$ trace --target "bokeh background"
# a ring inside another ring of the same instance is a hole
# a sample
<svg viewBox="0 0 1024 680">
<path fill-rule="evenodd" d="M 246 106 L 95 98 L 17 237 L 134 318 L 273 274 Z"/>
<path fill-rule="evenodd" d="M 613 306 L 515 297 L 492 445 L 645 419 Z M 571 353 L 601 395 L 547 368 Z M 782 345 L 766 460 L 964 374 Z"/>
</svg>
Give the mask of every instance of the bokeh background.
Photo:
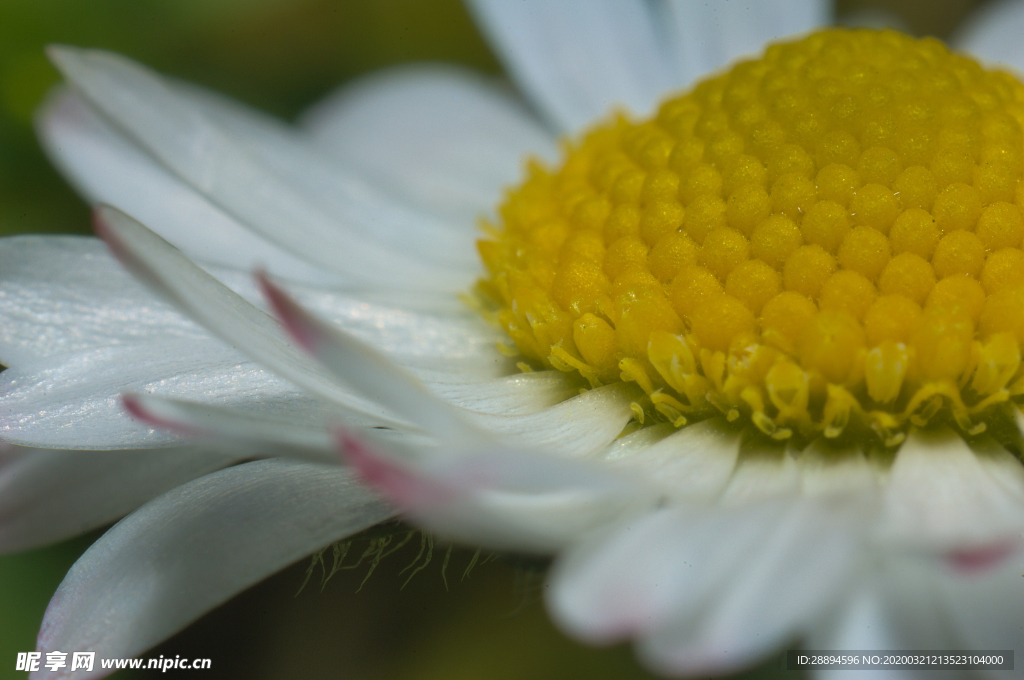
<svg viewBox="0 0 1024 680">
<path fill-rule="evenodd" d="M 42 97 L 60 78 L 44 57 L 43 46 L 57 42 L 119 51 L 160 71 L 216 89 L 288 120 L 337 86 L 378 69 L 405 62 L 426 60 L 458 63 L 501 77 L 500 65 L 457 0 L 0 0 L 0 235 L 36 232 L 89 233 L 88 208 L 50 167 L 35 140 L 31 119 Z M 501 559 L 478 565 L 464 577 L 473 553 L 455 548 L 443 573 L 446 547 L 436 548 L 431 564 L 403 587 L 419 545 L 418 538 L 382 563 L 364 585 L 368 565 L 341 571 L 321 588 L 319 570 L 298 596 L 309 560 L 293 566 L 242 594 L 145 656 L 211 657 L 212 671 L 120 673 L 120 680 L 163 677 L 282 679 L 314 677 L 360 679 L 627 679 L 652 677 L 637 666 L 628 647 L 592 651 L 567 640 L 548 622 L 541 603 L 543 580 L 538 566 Z M 69 567 L 102 531 L 60 545 L 0 558 L 0 679 L 24 676 L 14 671 L 16 652 L 32 650 L 45 605 Z M 836 11 L 841 22 L 890 24 L 917 35 L 949 36 L 979 0 L 838 0 Z M 740 677 L 798 679 L 776 658 Z M 364 538 L 353 545 L 350 558 L 368 547 Z"/>
</svg>

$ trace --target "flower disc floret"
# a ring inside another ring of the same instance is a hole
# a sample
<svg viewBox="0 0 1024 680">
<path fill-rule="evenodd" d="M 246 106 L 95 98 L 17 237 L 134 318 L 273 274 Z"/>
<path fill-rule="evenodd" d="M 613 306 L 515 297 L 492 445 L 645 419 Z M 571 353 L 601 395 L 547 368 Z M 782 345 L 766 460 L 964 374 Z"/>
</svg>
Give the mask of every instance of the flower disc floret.
<svg viewBox="0 0 1024 680">
<path fill-rule="evenodd" d="M 869 427 L 889 446 L 900 442 L 908 426 L 945 418 L 973 435 L 983 430 L 1004 403 L 1024 396 L 1019 353 L 1024 331 L 1024 86 L 1007 73 L 985 69 L 932 39 L 917 40 L 889 31 L 820 31 L 799 41 L 770 45 L 761 58 L 744 62 L 666 101 L 649 121 L 615 115 L 567 144 L 561 168 L 530 164 L 527 179 L 508 194 L 490 238 L 479 245 L 490 275 L 479 286 L 494 303 L 495 316 L 529 364 L 578 373 L 595 385 L 618 380 L 634 381 L 647 392 L 644 410 L 679 425 L 722 411 L 731 419 L 744 417 L 770 437 L 836 435 Z"/>
</svg>

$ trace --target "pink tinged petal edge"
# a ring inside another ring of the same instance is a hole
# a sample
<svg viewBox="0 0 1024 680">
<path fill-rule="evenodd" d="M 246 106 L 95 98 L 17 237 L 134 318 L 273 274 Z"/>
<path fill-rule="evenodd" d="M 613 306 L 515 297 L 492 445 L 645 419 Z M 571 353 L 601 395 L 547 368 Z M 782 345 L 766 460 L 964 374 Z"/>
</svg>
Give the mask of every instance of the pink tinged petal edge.
<svg viewBox="0 0 1024 680">
<path fill-rule="evenodd" d="M 416 474 L 392 460 L 382 451 L 374 449 L 351 431 L 342 429 L 337 434 L 338 446 L 346 462 L 350 463 L 363 482 L 379 491 L 383 496 L 396 505 L 417 512 L 426 512 L 452 503 L 459 494 L 457 486 Z"/>
<path fill-rule="evenodd" d="M 322 331 L 313 319 L 308 317 L 295 301 L 271 281 L 265 270 L 259 269 L 256 273 L 256 279 L 267 300 L 275 311 L 287 331 L 300 346 L 308 352 L 315 355 L 326 340 Z"/>
<path fill-rule="evenodd" d="M 388 407 L 426 431 L 437 435 L 439 440 L 457 448 L 493 445 L 485 430 L 508 435 L 523 448 L 537 448 L 568 455 L 585 455 L 605 445 L 619 433 L 631 416 L 629 404 L 632 399 L 629 388 L 619 385 L 601 387 L 532 414 L 513 416 L 472 414 L 438 398 L 413 376 L 387 358 L 341 329 L 329 325 L 302 307 L 264 273 L 259 271 L 257 279 L 269 302 L 297 343 L 306 349 L 334 376 L 368 398 Z M 579 431 L 581 424 L 587 425 L 582 436 Z"/>
<path fill-rule="evenodd" d="M 184 436 L 196 438 L 202 437 L 206 432 L 178 421 L 161 417 L 144 406 L 138 395 L 127 394 L 122 396 L 122 402 L 127 412 L 136 419 L 154 428 L 167 430 Z"/>
<path fill-rule="evenodd" d="M 101 657 L 135 657 L 240 591 L 318 548 L 360 531 L 393 516 L 393 511 L 364 487 L 355 482 L 352 472 L 338 467 L 272 460 L 247 463 L 202 477 L 158 497 L 121 521 L 90 547 L 69 572 L 47 609 L 36 647 L 41 651 L 67 650 L 94 651 Z M 107 673 L 96 667 L 93 673 L 39 674 L 34 677 L 99 678 Z"/>
<path fill-rule="evenodd" d="M 293 346 L 282 332 L 278 323 L 186 258 L 182 253 L 130 216 L 111 206 L 99 206 L 94 213 L 97 231 L 124 265 L 140 280 L 210 332 L 256 362 L 307 391 L 353 413 L 399 429 L 406 429 L 408 424 L 389 415 L 382 407 L 366 402 L 324 375 L 321 366 Z"/>
<path fill-rule="evenodd" d="M 1024 577 L 1024 551 L 1018 550 L 1000 560 L 991 563 L 983 570 L 965 574 L 956 569 L 933 569 L 930 573 L 934 584 L 935 598 L 943 602 L 962 649 L 1016 649 L 1018 660 L 1024 652 Z M 1003 677 L 1006 672 L 993 672 L 991 677 Z M 1019 660 L 1014 678 L 1021 674 Z"/>
<path fill-rule="evenodd" d="M 174 444 L 173 436 L 145 427 L 125 415 L 120 396 L 127 391 L 147 393 L 157 389 L 161 394 L 213 404 L 223 404 L 257 413 L 322 413 L 328 409 L 294 385 L 254 363 L 155 296 L 115 260 L 104 241 L 90 237 L 19 236 L 0 240 L 0 267 L 4 281 L 0 298 L 0 362 L 12 367 L 0 374 L 0 437 L 25 446 L 58 449 L 138 449 Z"/>
<path fill-rule="evenodd" d="M 622 474 L 615 476 L 585 462 L 562 459 L 529 451 L 503 448 L 498 442 L 479 442 L 474 449 L 443 449 L 426 456 L 404 458 L 365 443 L 365 438 L 343 430 L 337 439 L 340 454 L 355 468 L 362 479 L 399 506 L 418 523 L 449 538 L 496 549 L 540 554 L 555 552 L 592 531 L 639 512 L 645 512 L 657 502 L 657 495 L 641 482 Z"/>
<path fill-rule="evenodd" d="M 1019 545 L 1009 541 L 1001 541 L 989 545 L 949 551 L 946 555 L 946 560 L 955 572 L 963 576 L 980 575 L 997 567 L 1011 557 L 1020 549 Z"/>
<path fill-rule="evenodd" d="M 417 379 L 376 351 L 343 331 L 330 326 L 307 311 L 278 286 L 263 272 L 257 272 L 257 279 L 269 302 L 280 318 L 285 328 L 295 340 L 336 377 L 379 404 L 385 405 L 429 432 L 433 432 L 446 439 L 471 441 L 480 437 L 481 433 L 458 413 L 457 409 L 435 397 Z"/>
<path fill-rule="evenodd" d="M 280 418 L 246 413 L 218 406 L 145 394 L 127 394 L 123 399 L 131 414 L 154 426 L 172 429 L 217 449 L 238 450 L 253 458 L 276 456 L 305 459 L 323 463 L 336 461 L 334 443 L 324 424 L 315 419 Z M 403 439 L 410 445 L 427 446 L 431 443 L 409 434 L 388 430 L 370 429 L 379 437 L 389 436 Z"/>
</svg>

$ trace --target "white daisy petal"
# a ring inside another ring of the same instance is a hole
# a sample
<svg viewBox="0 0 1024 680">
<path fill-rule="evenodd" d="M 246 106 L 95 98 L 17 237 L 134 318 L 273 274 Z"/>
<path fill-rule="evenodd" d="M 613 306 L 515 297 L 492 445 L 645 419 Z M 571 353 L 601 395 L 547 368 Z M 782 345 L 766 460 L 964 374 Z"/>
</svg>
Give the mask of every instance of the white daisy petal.
<svg viewBox="0 0 1024 680">
<path fill-rule="evenodd" d="M 809 651 L 829 652 L 833 650 L 879 652 L 877 651 L 911 649 L 917 646 L 908 641 L 904 646 L 887 612 L 900 607 L 905 603 L 899 592 L 884 592 L 873 583 L 853 583 L 844 600 L 836 609 L 833 616 L 826 618 L 821 624 L 810 628 L 802 646 Z M 824 680 L 878 680 L 879 670 L 828 669 L 814 671 L 814 678 Z M 937 669 L 921 670 L 889 668 L 885 672 L 885 677 L 897 680 L 923 680 L 934 677 L 944 680 L 952 675 Z M 932 647 L 935 643 L 926 643 L 925 648 L 947 649 L 951 650 L 956 646 L 954 641 L 946 648 Z M 934 613 L 926 620 L 935 621 Z"/>
<path fill-rule="evenodd" d="M 128 394 L 122 397 L 126 410 L 133 416 L 143 422 L 193 440 L 205 448 L 236 452 L 243 458 L 285 457 L 321 463 L 338 463 L 335 440 L 328 430 L 339 422 L 339 414 L 335 408 L 325 413 L 322 409 L 305 410 L 300 413 L 255 413 L 194 402 L 164 398 L 152 395 Z M 359 435 L 384 446 L 405 450 L 430 450 L 438 447 L 438 442 L 430 436 L 382 427 L 363 427 Z M 346 418 L 346 426 L 354 425 L 352 418 Z"/>
<path fill-rule="evenodd" d="M 200 402 L 227 405 L 252 412 L 294 416 L 305 413 L 323 415 L 323 406 L 290 383 L 250 362 L 170 306 L 155 298 L 118 266 L 102 242 L 92 238 L 24 236 L 0 240 L 0 270 L 4 280 L 0 296 L 0 359 L 11 367 L 0 375 L 0 431 L 7 440 L 29 446 L 68 448 L 136 448 L 174 442 L 173 435 L 144 426 L 125 416 L 120 397 L 125 391 L 154 392 Z"/>
<path fill-rule="evenodd" d="M 985 544 L 1024 532 L 1024 496 L 995 481 L 991 474 L 961 437 L 949 429 L 923 431 L 915 429 L 911 431 L 893 463 L 885 491 L 885 516 L 881 524 L 880 535 L 882 539 L 930 549 L 961 548 Z"/>
<path fill-rule="evenodd" d="M 576 131 L 605 115 L 614 107 L 626 107 L 632 114 L 647 114 L 658 100 L 676 85 L 659 41 L 653 17 L 644 3 L 609 0 L 579 0 L 553 3 L 534 0 L 507 2 L 500 0 L 474 0 L 470 5 L 483 29 L 504 59 L 506 66 L 518 83 L 550 122 L 560 131 Z"/>
<path fill-rule="evenodd" d="M 330 230 L 349 230 L 386 247 L 436 266 L 474 272 L 479 268 L 478 256 L 469 235 L 474 235 L 473 222 L 458 222 L 409 207 L 398 196 L 386 194 L 386 187 L 376 187 L 332 155 L 323 153 L 314 140 L 276 119 L 214 92 L 189 83 L 170 82 L 172 91 L 185 99 L 184 104 L 191 107 L 228 135 L 241 151 L 250 155 L 283 183 L 282 188 L 299 192 L 305 205 L 322 211 L 322 215 L 333 221 Z"/>
<path fill-rule="evenodd" d="M 635 635 L 641 640 L 640 654 L 653 668 L 667 674 L 719 672 L 744 666 L 797 634 L 809 615 L 826 606 L 856 562 L 856 507 L 806 501 L 776 501 L 727 510 L 697 511 L 690 509 L 663 510 L 619 529 L 613 536 L 574 548 L 558 562 L 552 576 L 548 603 L 554 617 L 573 634 L 589 642 L 605 643 Z"/>
<path fill-rule="evenodd" d="M 964 641 L 958 635 L 953 622 L 953 613 L 936 586 L 934 573 L 943 567 L 942 561 L 934 556 L 908 553 L 884 553 L 875 557 L 880 559 L 873 579 L 883 606 L 883 628 L 888 634 L 893 649 L 956 649 Z"/>
<path fill-rule="evenodd" d="M 74 92 L 63 90 L 53 94 L 37 115 L 39 137 L 50 158 L 90 202 L 117 205 L 124 211 L 137 217 L 164 238 L 190 256 L 207 263 L 226 265 L 250 270 L 257 265 L 268 267 L 285 279 L 325 285 L 339 285 L 341 279 L 282 249 L 239 222 L 161 166 L 127 139 Z"/>
<path fill-rule="evenodd" d="M 1001 557 L 981 567 L 964 569 L 962 559 L 945 565 L 935 573 L 936 588 L 947 603 L 951 621 L 958 640 L 962 642 L 964 649 L 989 650 L 1015 650 L 1015 665 L 1020 666 L 1019 658 L 1024 652 L 1024 626 L 1022 626 L 1021 613 L 1024 609 L 1024 551 L 1021 540 L 1024 536 L 1018 536 L 1015 544 Z M 1006 672 L 992 671 L 990 675 L 994 678 L 1005 676 Z"/>
<path fill-rule="evenodd" d="M 10 447 L 17 457 L 0 467 L 0 553 L 11 553 L 57 542 L 114 521 L 151 499 L 177 486 L 236 461 L 239 457 L 193 448 L 178 447 L 144 450 L 98 451 L 69 451 Z"/>
<path fill-rule="evenodd" d="M 748 540 L 752 540 L 763 528 L 760 523 L 740 528 L 741 535 L 727 534 L 722 531 L 729 523 L 727 513 L 700 514 L 692 509 L 674 508 L 655 512 L 624 525 L 609 536 L 600 536 L 578 545 L 561 555 L 549 577 L 548 606 L 557 623 L 574 636 L 592 643 L 603 644 L 614 642 L 656 627 L 693 600 L 712 596 L 690 585 L 698 582 L 707 587 L 717 575 L 724 581 L 729 577 L 731 564 L 743 554 Z M 699 554 L 704 560 L 693 561 Z"/>
<path fill-rule="evenodd" d="M 91 650 L 106 658 L 137 656 L 231 596 L 306 554 L 388 518 L 393 512 L 366 489 L 353 481 L 351 471 L 336 467 L 278 461 L 257 461 L 214 473 L 180 487 L 148 503 L 107 532 L 73 566 L 48 607 L 38 641 L 39 650 Z"/>
<path fill-rule="evenodd" d="M 1019 72 L 1024 72 L 1024 47 L 1019 38 L 1024 28 L 1024 4 L 1016 0 L 997 0 L 982 5 L 966 23 L 960 27 L 951 40 L 952 45 L 957 49 L 970 53 L 992 64 L 1011 68 Z"/>
<path fill-rule="evenodd" d="M 719 496 L 732 475 L 739 453 L 741 441 L 740 432 L 730 426 L 721 417 L 708 420 L 683 428 L 647 447 L 631 452 L 627 458 L 612 450 L 605 458 L 614 464 L 642 471 L 667 494 L 684 501 L 700 503 L 713 500 Z"/>
<path fill-rule="evenodd" d="M 560 371 L 549 370 L 507 376 L 477 383 L 449 382 L 451 376 L 438 372 L 417 372 L 418 376 L 426 383 L 433 393 L 445 400 L 468 410 L 498 415 L 520 415 L 532 413 L 557 405 L 577 393 L 571 381 Z"/>
<path fill-rule="evenodd" d="M 670 423 L 662 423 L 643 428 L 617 439 L 602 450 L 595 454 L 595 460 L 610 463 L 614 465 L 628 465 L 633 458 L 677 431 Z"/>
<path fill-rule="evenodd" d="M 1018 458 L 992 439 L 982 439 L 972 443 L 972 450 L 982 468 L 986 471 L 993 481 L 1001 487 L 1009 497 L 1024 500 L 1024 468 Z"/>
<path fill-rule="evenodd" d="M 127 390 L 152 392 L 214 404 L 226 405 L 256 413 L 322 413 L 324 402 L 313 399 L 287 381 L 239 357 L 235 351 L 212 339 L 201 342 L 170 341 L 101 348 L 47 357 L 48 366 L 10 368 L 0 374 L 0 390 L 5 395 L 0 405 L 0 432 L 5 440 L 27 446 L 80 449 L 136 448 L 172 444 L 177 436 L 137 423 L 126 416 L 120 397 Z M 380 423 L 378 419 L 350 412 L 359 422 Z"/>
<path fill-rule="evenodd" d="M 718 69 L 741 57 L 752 56 L 761 52 L 765 43 L 782 37 L 805 32 L 831 22 L 830 3 L 820 0 L 760 0 L 756 2 L 706 2 L 702 0 L 660 0 L 671 51 L 682 83 L 687 83 Z"/>
<path fill-rule="evenodd" d="M 508 91 L 476 74 L 449 66 L 401 66 L 346 86 L 312 108 L 303 117 L 302 124 L 317 141 L 347 167 L 407 201 L 459 225 L 472 226 L 478 217 L 491 214 L 502 190 L 522 176 L 524 153 L 535 154 L 549 163 L 558 158 L 554 140 Z"/>
<path fill-rule="evenodd" d="M 69 236 L 50 237 L 26 235 L 0 239 L 0 274 L 4 283 L 0 293 L 0 360 L 9 366 L 49 365 L 48 357 L 127 344 L 134 338 L 139 344 L 159 340 L 199 341 L 210 336 L 202 328 L 153 296 L 119 265 L 99 239 Z"/>
<path fill-rule="evenodd" d="M 859 583 L 849 589 L 843 606 L 836 609 L 835 615 L 826 623 L 809 631 L 805 645 L 809 650 L 865 650 L 884 649 L 891 639 L 891 634 L 885 625 L 884 608 L 876 588 Z"/>
<path fill-rule="evenodd" d="M 729 505 L 743 505 L 768 499 L 792 497 L 800 494 L 801 470 L 788 446 L 764 442 L 761 438 L 753 437 L 745 441 L 732 476 L 722 494 L 722 503 Z"/>
<path fill-rule="evenodd" d="M 511 435 L 520 445 L 557 450 L 572 455 L 584 455 L 604 446 L 617 436 L 631 417 L 630 402 L 638 396 L 623 386 L 615 385 L 597 389 L 537 413 L 520 415 L 469 414 L 460 412 L 430 394 L 420 382 L 371 348 L 309 314 L 272 282 L 261 277 L 268 298 L 297 342 L 308 350 L 338 379 L 380 404 L 385 404 L 423 429 L 440 434 L 449 439 L 476 439 L 480 433 L 469 424 L 475 423 L 490 431 Z"/>
<path fill-rule="evenodd" d="M 878 472 L 869 462 L 860 446 L 849 445 L 838 449 L 822 437 L 813 441 L 799 456 L 800 482 L 801 493 L 806 496 L 844 495 L 875 491 L 879 486 Z"/>
<path fill-rule="evenodd" d="M 779 505 L 749 506 L 739 511 L 736 519 L 746 527 L 759 525 L 752 515 L 764 513 L 773 519 L 763 535 L 748 542 L 745 556 L 732 561 L 733 575 L 724 589 L 705 584 L 713 598 L 702 605 L 696 602 L 675 610 L 670 621 L 641 638 L 638 653 L 654 669 L 667 674 L 718 672 L 746 667 L 807 630 L 808 623 L 830 607 L 843 591 L 841 585 L 859 570 L 863 556 L 863 531 L 873 507 L 868 498 L 846 503 L 817 502 L 806 499 Z M 697 574 L 690 578 L 679 574 L 693 589 L 705 585 Z M 726 544 L 734 539 L 729 535 L 739 527 L 727 527 L 717 540 Z M 692 560 L 705 560 L 704 556 L 694 552 Z M 689 527 L 677 529 L 687 533 Z"/>
<path fill-rule="evenodd" d="M 244 444 L 253 455 L 268 448 L 288 448 L 291 456 L 299 456 L 305 453 L 314 459 L 324 460 L 331 457 L 332 439 L 325 428 L 309 427 L 303 424 L 252 415 L 220 407 L 150 395 L 128 393 L 123 399 L 126 408 L 131 415 L 150 425 L 188 437 L 200 439 L 214 438 L 218 440 Z"/>
<path fill-rule="evenodd" d="M 479 442 L 472 448 L 455 449 L 448 447 L 428 455 L 398 457 L 348 430 L 339 434 L 339 448 L 363 479 L 423 526 L 454 539 L 501 550 L 547 554 L 561 549 L 588 533 L 628 515 L 651 507 L 657 497 L 643 485 L 626 475 L 612 476 L 590 465 L 530 451 L 505 448 L 497 443 Z"/>
<path fill-rule="evenodd" d="M 302 295 L 303 291 L 296 289 L 296 298 L 325 321 L 343 329 L 365 343 L 375 347 L 393 361 L 432 384 L 479 384 L 517 372 L 514 360 L 496 351 L 496 344 L 506 341 L 498 330 L 465 311 L 449 314 L 432 314 L 417 310 L 410 311 L 394 305 L 375 304 L 366 301 L 358 295 Z M 257 306 L 265 306 L 267 301 L 261 300 Z"/>
<path fill-rule="evenodd" d="M 385 287 L 414 287 L 459 291 L 471 281 L 472 270 L 460 270 L 388 248 L 371 239 L 375 223 L 394 212 L 384 200 L 362 205 L 348 204 L 350 220 L 363 226 L 360 231 L 329 213 L 305 191 L 280 177 L 290 159 L 282 159 L 282 167 L 266 167 L 266 151 L 251 149 L 236 141 L 232 134 L 212 123 L 200 108 L 141 67 L 125 59 L 109 53 L 51 47 L 50 57 L 92 104 L 117 123 L 168 168 L 220 206 L 272 242 L 326 269 Z M 353 188 L 350 194 L 364 195 L 363 189 Z M 408 236 L 411 242 L 420 230 L 411 230 Z"/>
<path fill-rule="evenodd" d="M 404 425 L 322 375 L 320 366 L 286 340 L 278 323 L 192 263 L 178 251 L 132 218 L 110 207 L 100 207 L 96 214 L 96 227 L 118 257 L 145 282 L 169 298 L 185 312 L 215 334 L 277 373 L 310 392 L 352 410 L 397 426 Z"/>
<path fill-rule="evenodd" d="M 527 447 L 548 450 L 569 457 L 582 457 L 606 446 L 619 435 L 632 417 L 630 405 L 638 396 L 637 391 L 622 384 L 613 384 L 595 389 L 533 414 L 519 415 L 475 415 L 472 419 L 486 430 L 511 437 L 514 442 Z"/>
<path fill-rule="evenodd" d="M 507 342 L 506 336 L 452 296 L 440 299 L 434 294 L 424 293 L 420 295 L 393 292 L 352 290 L 324 290 L 302 285 L 290 285 L 289 289 L 304 306 L 382 351 L 396 362 L 432 382 L 445 383 L 483 382 L 515 371 L 515 360 L 495 352 L 495 344 Z M 265 308 L 266 301 L 251 271 L 241 272 L 220 267 L 205 267 L 209 272 L 255 306 Z"/>
<path fill-rule="evenodd" d="M 81 237 L 18 236 L 0 239 L 0 270 L 3 282 L 0 299 L 0 360 L 11 366 L 33 364 L 53 354 L 179 338 L 209 340 L 209 332 L 161 301 L 120 267 L 101 240 Z M 494 351 L 494 344 L 505 339 L 500 332 L 449 295 L 442 304 L 432 296 L 405 294 L 400 296 L 349 291 L 330 291 L 304 286 L 292 286 L 303 303 L 406 364 L 419 363 L 437 372 L 437 382 L 463 382 L 507 374 L 515 366 Z M 257 306 L 265 303 L 250 271 L 242 272 L 221 267 L 210 267 L 213 275 Z"/>
<path fill-rule="evenodd" d="M 360 342 L 349 334 L 320 320 L 308 312 L 261 273 L 258 278 L 270 303 L 295 341 L 312 355 L 337 379 L 379 404 L 385 404 L 392 410 L 428 431 L 439 433 L 450 439 L 472 438 L 476 431 L 458 410 L 430 394 L 424 385 L 402 368 L 394 364 L 374 349 Z"/>
</svg>

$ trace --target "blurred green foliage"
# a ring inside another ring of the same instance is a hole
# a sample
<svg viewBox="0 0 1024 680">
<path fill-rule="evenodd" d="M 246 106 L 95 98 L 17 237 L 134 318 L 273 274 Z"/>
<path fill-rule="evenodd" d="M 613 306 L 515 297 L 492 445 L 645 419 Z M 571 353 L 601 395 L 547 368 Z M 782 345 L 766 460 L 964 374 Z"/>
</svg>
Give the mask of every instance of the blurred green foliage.
<svg viewBox="0 0 1024 680">
<path fill-rule="evenodd" d="M 87 208 L 67 187 L 42 156 L 32 130 L 32 115 L 44 95 L 60 78 L 43 54 L 46 43 L 66 43 L 121 52 L 158 70 L 212 88 L 289 119 L 338 84 L 371 70 L 406 61 L 429 60 L 456 62 L 494 73 L 500 68 L 458 0 L 384 0 L 345 2 L 334 0 L 72 0 L 3 0 L 0 4 L 0 233 L 39 232 L 89 232 Z"/>
</svg>

